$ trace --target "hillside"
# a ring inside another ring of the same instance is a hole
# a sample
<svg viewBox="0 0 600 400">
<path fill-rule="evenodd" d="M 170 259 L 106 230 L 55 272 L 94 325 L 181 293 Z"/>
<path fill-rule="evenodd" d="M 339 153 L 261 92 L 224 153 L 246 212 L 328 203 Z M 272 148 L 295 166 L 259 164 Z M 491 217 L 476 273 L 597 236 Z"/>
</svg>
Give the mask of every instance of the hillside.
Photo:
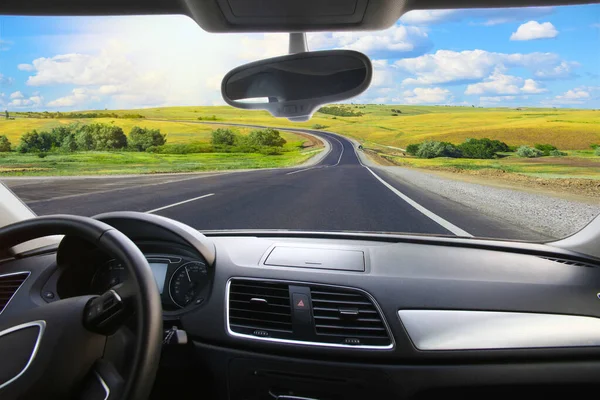
<svg viewBox="0 0 600 400">
<path fill-rule="evenodd" d="M 198 120 L 243 123 L 274 126 L 311 127 L 317 124 L 367 143 L 371 142 L 384 145 L 402 147 L 427 140 L 437 140 L 459 143 L 470 137 L 478 138 L 487 137 L 503 141 L 510 145 L 550 143 L 564 150 L 587 150 L 591 144 L 600 143 L 600 110 L 545 109 L 530 109 L 484 108 L 437 106 L 351 105 L 346 105 L 346 109 L 364 115 L 348 117 L 316 113 L 310 121 L 302 123 L 293 123 L 284 119 L 277 119 L 262 111 L 247 111 L 224 106 L 172 107 L 113 111 L 117 114 L 141 114 L 147 119 L 111 119 L 126 130 L 134 125 L 156 127 L 169 134 L 171 142 L 185 142 L 189 140 L 206 140 L 212 127 L 204 128 L 175 121 Z M 15 121 L 0 120 L 0 134 L 7 134 L 14 144 L 20 135 L 30 129 L 43 129 L 62 123 L 71 123 L 74 119 L 21 119 L 18 115 Z M 171 122 L 148 121 L 148 119 L 163 119 Z M 92 122 L 87 118 L 81 122 Z M 392 112 L 399 109 L 402 113 Z"/>
</svg>

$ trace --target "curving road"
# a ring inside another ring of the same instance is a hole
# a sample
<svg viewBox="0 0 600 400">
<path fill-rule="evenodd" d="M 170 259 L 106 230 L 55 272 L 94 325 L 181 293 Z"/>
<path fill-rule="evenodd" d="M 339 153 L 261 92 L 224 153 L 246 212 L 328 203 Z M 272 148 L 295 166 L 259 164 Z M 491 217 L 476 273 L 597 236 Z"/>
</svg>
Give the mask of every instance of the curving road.
<svg viewBox="0 0 600 400">
<path fill-rule="evenodd" d="M 145 177 L 97 178 L 52 180 L 6 181 L 9 187 L 25 200 L 37 214 L 67 213 L 92 216 L 99 213 L 117 210 L 151 212 L 178 220 L 201 230 L 240 229 L 288 229 L 301 230 L 401 232 L 511 238 L 523 238 L 522 229 L 484 216 L 469 208 L 401 181 L 378 168 L 364 166 L 350 141 L 339 135 L 321 131 L 292 129 L 318 136 L 330 142 L 331 150 L 317 165 L 307 168 L 264 170 L 218 174 L 189 175 L 166 179 L 160 176 Z"/>
</svg>

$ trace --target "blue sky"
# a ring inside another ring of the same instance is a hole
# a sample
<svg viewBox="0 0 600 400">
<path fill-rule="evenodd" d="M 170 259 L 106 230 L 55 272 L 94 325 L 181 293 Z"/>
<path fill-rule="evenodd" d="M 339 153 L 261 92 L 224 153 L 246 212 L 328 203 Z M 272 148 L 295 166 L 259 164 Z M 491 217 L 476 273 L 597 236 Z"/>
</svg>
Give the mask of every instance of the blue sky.
<svg viewBox="0 0 600 400">
<path fill-rule="evenodd" d="M 405 15 L 392 27 L 382 32 L 311 33 L 308 37 L 311 50 L 345 48 L 365 52 L 373 61 L 375 70 L 372 87 L 353 101 L 369 103 L 408 104 L 447 104 L 454 105 L 600 108 L 600 5 L 516 9 L 414 11 Z M 20 17 L 0 16 L 0 107 L 12 110 L 68 110 L 130 108 L 155 106 L 223 104 L 219 91 L 221 77 L 231 68 L 257 59 L 286 54 L 288 37 L 283 34 L 210 34 L 202 31 L 190 18 L 179 16 L 114 17 Z"/>
</svg>

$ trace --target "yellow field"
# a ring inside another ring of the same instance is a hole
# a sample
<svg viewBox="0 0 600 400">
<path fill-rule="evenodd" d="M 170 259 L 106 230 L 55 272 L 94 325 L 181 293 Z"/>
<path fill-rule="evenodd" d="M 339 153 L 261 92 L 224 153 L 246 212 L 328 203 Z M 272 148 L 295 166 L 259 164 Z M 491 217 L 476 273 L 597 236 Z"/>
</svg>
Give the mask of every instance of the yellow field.
<svg viewBox="0 0 600 400">
<path fill-rule="evenodd" d="M 171 144 L 176 143 L 205 142 L 209 142 L 211 137 L 211 132 L 215 129 L 220 128 L 223 126 L 185 122 L 157 121 L 142 119 L 117 119 L 113 118 L 83 119 L 48 119 L 18 118 L 14 120 L 0 119 L 0 135 L 6 135 L 14 146 L 18 145 L 20 136 L 25 133 L 34 129 L 41 131 L 48 130 L 59 125 L 79 122 L 87 124 L 92 123 L 98 123 L 113 124 L 122 128 L 127 135 L 133 126 L 137 126 L 155 129 L 160 129 L 162 133 L 167 133 L 167 142 Z M 304 138 L 294 134 L 285 132 L 281 132 L 281 136 L 285 138 L 288 142 L 304 141 Z M 236 127 L 233 129 L 243 135 L 248 134 L 252 129 Z"/>
<path fill-rule="evenodd" d="M 349 106 L 352 110 L 364 113 L 362 117 L 339 117 L 318 113 L 308 122 L 296 123 L 270 116 L 267 112 L 239 110 L 228 106 L 204 107 L 174 107 L 116 111 L 117 114 L 136 113 L 144 115 L 147 119 L 136 120 L 103 118 L 95 120 L 85 119 L 81 122 L 111 122 L 122 127 L 126 133 L 135 125 L 159 129 L 168 134 L 169 143 L 182 143 L 190 141 L 207 141 L 214 127 L 180 122 L 215 116 L 218 122 L 244 123 L 270 126 L 311 128 L 314 124 L 324 125 L 329 130 L 353 137 L 367 144 L 372 143 L 401 147 L 427 140 L 438 140 L 459 143 L 470 137 L 478 138 L 487 137 L 503 141 L 510 145 L 550 143 L 564 150 L 587 150 L 591 144 L 600 143 L 600 110 L 540 109 L 486 109 L 467 107 L 421 106 Z M 29 119 L 18 118 L 12 121 L 0 120 L 0 134 L 6 134 L 14 145 L 21 134 L 32 129 L 45 129 L 61 123 L 69 123 L 75 120 Z M 400 109 L 402 113 L 393 117 L 391 109 Z M 166 121 L 153 121 L 149 119 L 160 119 Z"/>
<path fill-rule="evenodd" d="M 480 138 L 485 137 L 501 140 L 511 145 L 550 143 L 564 150 L 587 150 L 591 144 L 600 143 L 600 110 L 540 109 L 530 109 L 518 110 L 514 109 L 430 106 L 387 106 L 348 106 L 353 110 L 365 113 L 360 117 L 335 117 L 331 115 L 316 113 L 310 121 L 302 123 L 294 123 L 284 119 L 275 118 L 262 111 L 244 111 L 227 106 L 211 107 L 175 107 L 117 111 L 117 113 L 138 113 L 153 119 L 180 120 L 192 120 L 214 116 L 221 122 L 249 123 L 258 125 L 300 127 L 309 128 L 316 124 L 327 126 L 325 129 L 353 137 L 361 141 L 401 147 L 426 140 L 440 140 L 459 143 L 470 137 Z M 397 116 L 392 116 L 391 109 L 399 109 L 403 112 Z"/>
</svg>

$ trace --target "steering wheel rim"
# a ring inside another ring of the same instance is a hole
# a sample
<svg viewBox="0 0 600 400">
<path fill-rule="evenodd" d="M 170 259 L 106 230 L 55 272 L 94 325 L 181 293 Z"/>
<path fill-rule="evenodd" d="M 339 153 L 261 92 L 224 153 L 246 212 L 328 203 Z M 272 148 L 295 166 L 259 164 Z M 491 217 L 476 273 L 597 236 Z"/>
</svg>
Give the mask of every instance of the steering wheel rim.
<svg viewBox="0 0 600 400">
<path fill-rule="evenodd" d="M 0 243 L 2 247 L 10 248 L 26 241 L 50 235 L 64 235 L 77 236 L 90 242 L 113 257 L 122 261 L 130 276 L 130 282 L 135 293 L 131 293 L 137 326 L 135 349 L 130 367 L 130 372 L 121 391 L 120 399 L 135 400 L 148 398 L 158 367 L 162 342 L 162 308 L 159 293 L 151 270 L 145 257 L 136 245 L 126 236 L 114 228 L 100 221 L 89 218 L 69 215 L 53 215 L 30 219 L 0 228 Z M 43 311 L 46 305 L 33 310 Z M 82 325 L 84 318 L 82 313 L 81 318 Z M 43 338 L 39 348 L 43 346 Z M 107 398 L 113 399 L 108 393 Z"/>
</svg>

